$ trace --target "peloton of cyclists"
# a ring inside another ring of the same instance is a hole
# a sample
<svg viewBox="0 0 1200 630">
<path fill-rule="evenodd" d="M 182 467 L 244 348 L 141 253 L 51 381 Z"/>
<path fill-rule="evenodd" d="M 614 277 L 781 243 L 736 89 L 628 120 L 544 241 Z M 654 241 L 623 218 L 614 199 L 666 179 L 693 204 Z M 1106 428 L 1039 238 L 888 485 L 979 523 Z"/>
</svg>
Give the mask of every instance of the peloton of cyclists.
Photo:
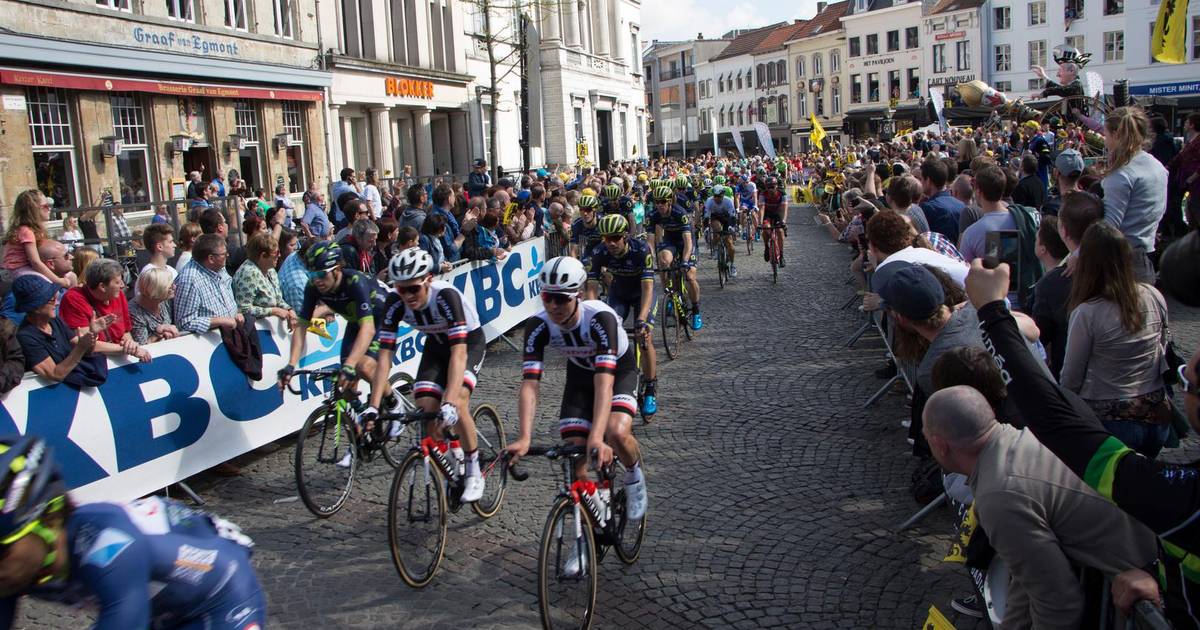
<svg viewBox="0 0 1200 630">
<path fill-rule="evenodd" d="M 666 270 L 676 261 L 685 272 L 687 291 L 692 303 L 693 310 L 692 329 L 699 331 L 703 325 L 700 310 L 700 295 L 699 284 L 696 278 L 694 242 L 690 213 L 676 202 L 676 196 L 669 186 L 661 186 L 653 191 L 654 209 L 647 217 L 649 236 L 654 244 L 660 267 L 664 269 L 662 280 L 665 287 L 667 283 Z"/>
</svg>

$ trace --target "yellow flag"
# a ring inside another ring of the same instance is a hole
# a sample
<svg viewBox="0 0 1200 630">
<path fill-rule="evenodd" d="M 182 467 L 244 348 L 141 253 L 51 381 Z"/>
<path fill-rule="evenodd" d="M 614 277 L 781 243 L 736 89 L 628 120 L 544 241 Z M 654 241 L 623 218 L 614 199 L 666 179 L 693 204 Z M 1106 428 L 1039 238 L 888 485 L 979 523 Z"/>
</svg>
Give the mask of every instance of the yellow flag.
<svg viewBox="0 0 1200 630">
<path fill-rule="evenodd" d="M 812 125 L 812 130 L 810 134 L 810 141 L 819 149 L 823 149 L 823 140 L 826 136 L 824 129 L 816 118 L 814 113 L 810 113 L 810 121 Z M 1169 0 L 1162 0 L 1165 2 Z"/>
<path fill-rule="evenodd" d="M 1186 25 L 1188 10 L 1188 0 L 1161 0 L 1160 9 L 1153 29 L 1151 45 L 1153 59 L 1163 63 L 1178 64 L 1186 63 Z"/>
</svg>

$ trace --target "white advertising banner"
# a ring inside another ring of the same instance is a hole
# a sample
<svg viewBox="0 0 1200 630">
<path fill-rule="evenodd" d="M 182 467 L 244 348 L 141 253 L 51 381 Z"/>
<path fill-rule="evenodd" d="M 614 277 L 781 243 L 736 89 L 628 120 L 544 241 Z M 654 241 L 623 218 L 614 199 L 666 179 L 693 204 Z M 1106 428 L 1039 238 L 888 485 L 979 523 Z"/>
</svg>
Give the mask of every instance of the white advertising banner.
<svg viewBox="0 0 1200 630">
<path fill-rule="evenodd" d="M 301 376 L 293 380 L 301 395 L 278 392 L 274 374 L 284 366 L 291 339 L 285 325 L 273 318 L 259 322 L 259 336 L 263 353 L 263 380 L 253 383 L 235 366 L 216 332 L 160 342 L 149 346 L 154 361 L 144 364 L 122 360 L 110 361 L 108 377 L 103 386 L 81 389 L 54 383 L 30 375 L 4 398 L 0 407 L 0 434 L 35 434 L 47 440 L 61 464 L 73 497 L 82 502 L 105 500 L 118 501 L 140 497 L 292 433 L 322 401 L 328 381 L 316 383 Z M 544 261 L 544 238 L 518 243 L 504 260 L 463 265 L 442 277 L 459 288 L 478 311 L 488 342 L 521 323 L 540 308 L 537 276 Z M 343 327 L 340 320 L 329 328 L 333 341 L 310 334 L 301 367 L 312 369 L 338 364 Z M 414 374 L 425 336 L 408 327 L 399 331 L 393 370 Z"/>
<path fill-rule="evenodd" d="M 767 155 L 771 160 L 775 159 L 776 155 L 769 129 L 766 123 L 760 122 L 754 123 L 754 128 L 757 134 L 760 144 Z"/>
</svg>

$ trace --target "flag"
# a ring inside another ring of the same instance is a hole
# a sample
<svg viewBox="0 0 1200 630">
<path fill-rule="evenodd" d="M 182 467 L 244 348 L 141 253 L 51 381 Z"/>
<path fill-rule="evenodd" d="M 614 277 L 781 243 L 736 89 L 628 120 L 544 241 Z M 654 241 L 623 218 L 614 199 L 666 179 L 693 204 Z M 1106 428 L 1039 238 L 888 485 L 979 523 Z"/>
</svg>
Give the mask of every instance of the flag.
<svg viewBox="0 0 1200 630">
<path fill-rule="evenodd" d="M 740 130 L 735 130 L 732 132 L 732 136 L 739 154 L 740 156 L 745 157 L 745 154 L 743 142 Z"/>
<path fill-rule="evenodd" d="M 815 113 L 810 113 L 810 121 L 812 125 L 812 130 L 810 134 L 810 142 L 820 150 L 823 150 L 823 140 L 827 135 L 823 128 L 815 116 Z"/>
<path fill-rule="evenodd" d="M 945 105 L 944 98 L 944 89 L 939 86 L 929 88 L 930 101 L 932 102 L 938 121 L 941 134 L 945 134 L 947 130 L 947 123 L 944 114 L 944 109 Z M 1169 0 L 1163 0 L 1164 2 Z"/>
<path fill-rule="evenodd" d="M 755 122 L 753 126 L 757 134 L 760 144 L 768 157 L 773 160 L 776 156 L 769 129 L 766 123 L 761 122 Z"/>
<path fill-rule="evenodd" d="M 1188 9 L 1188 0 L 1162 0 L 1152 34 L 1151 49 L 1153 58 L 1161 63 L 1180 64 L 1186 62 L 1186 24 Z"/>
</svg>

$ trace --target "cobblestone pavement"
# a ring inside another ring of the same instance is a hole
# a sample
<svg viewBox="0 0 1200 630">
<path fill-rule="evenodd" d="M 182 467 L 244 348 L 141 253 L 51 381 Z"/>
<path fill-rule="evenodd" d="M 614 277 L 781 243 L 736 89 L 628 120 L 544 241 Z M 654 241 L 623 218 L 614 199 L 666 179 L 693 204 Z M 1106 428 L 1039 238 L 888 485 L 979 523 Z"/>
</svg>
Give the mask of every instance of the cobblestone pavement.
<svg viewBox="0 0 1200 630">
<path fill-rule="evenodd" d="M 704 328 L 678 359 L 661 367 L 660 412 L 653 425 L 639 427 L 651 500 L 647 536 L 639 563 L 629 568 L 612 559 L 602 565 L 596 628 L 917 628 L 934 603 L 961 628 L 977 627 L 973 620 L 953 614 L 948 599 L 971 591 L 963 571 L 943 562 L 953 524 L 948 510 L 939 510 L 913 530 L 898 535 L 893 528 L 918 508 L 907 492 L 912 463 L 899 421 L 909 415 L 902 395 L 889 395 L 865 411 L 861 404 L 882 384 L 871 373 L 882 364 L 882 345 L 869 337 L 850 350 L 843 343 L 862 322 L 860 314 L 839 308 L 853 290 L 844 284 L 848 255 L 811 222 L 811 209 L 796 208 L 788 242 L 789 264 L 774 287 L 760 255 L 739 258 L 741 276 L 723 290 L 717 287 L 714 261 L 701 258 Z M 434 583 L 422 590 L 410 590 L 399 580 L 388 553 L 385 512 L 390 470 L 381 460 L 366 467 L 345 510 L 328 520 L 315 520 L 295 498 L 291 443 L 272 453 L 242 457 L 245 474 L 237 479 L 198 479 L 195 486 L 216 512 L 242 525 L 258 544 L 254 559 L 268 595 L 272 628 L 537 628 L 536 569 L 537 541 L 555 491 L 552 470 L 542 461 L 526 464 L 534 475 L 524 484 L 511 484 L 501 514 L 485 522 L 466 509 L 452 516 L 446 558 Z M 499 343 L 492 345 L 476 401 L 497 404 L 513 437 L 520 364 L 518 353 Z M 536 443 L 550 443 L 562 383 L 560 362 L 548 365 Z M 23 627 L 83 626 L 76 612 L 33 604 L 27 607 Z M 1195 311 L 1174 311 L 1176 333 L 1189 351 L 1200 338 Z"/>
</svg>

